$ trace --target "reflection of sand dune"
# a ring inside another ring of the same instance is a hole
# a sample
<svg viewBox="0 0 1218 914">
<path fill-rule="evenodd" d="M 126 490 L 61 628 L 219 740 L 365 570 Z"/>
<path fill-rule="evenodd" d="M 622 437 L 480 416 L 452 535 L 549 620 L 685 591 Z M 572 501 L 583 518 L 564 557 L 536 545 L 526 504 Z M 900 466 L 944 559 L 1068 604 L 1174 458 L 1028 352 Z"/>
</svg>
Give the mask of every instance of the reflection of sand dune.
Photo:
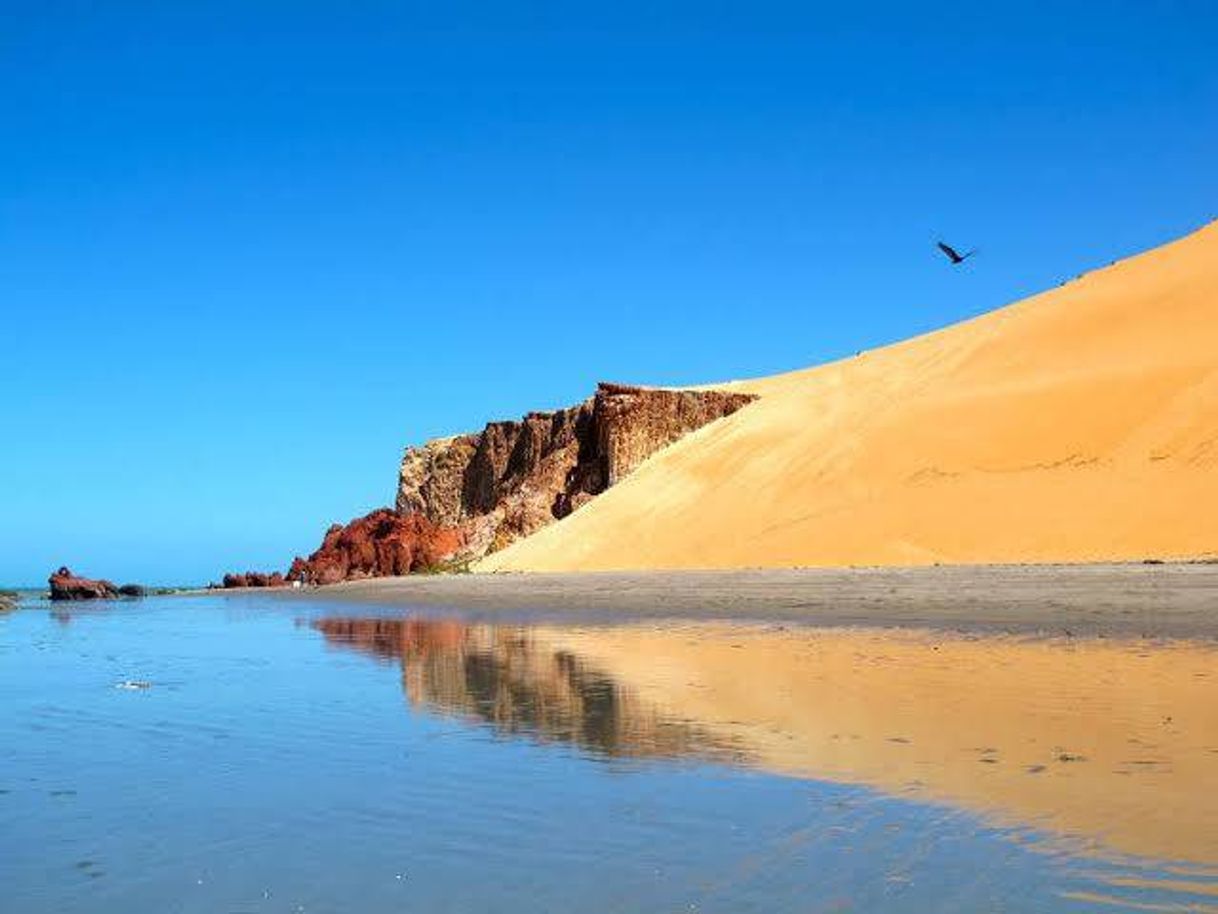
<svg viewBox="0 0 1218 914">
<path fill-rule="evenodd" d="M 492 724 L 499 733 L 527 735 L 545 741 L 567 742 L 599 754 L 623 757 L 725 756 L 726 740 L 715 742 L 693 725 L 658 715 L 656 709 L 571 652 L 539 646 L 526 628 L 423 621 L 323 619 L 314 624 L 330 641 L 355 647 L 381 657 L 401 659 L 403 686 L 411 704 L 435 712 L 463 715 Z"/>
<path fill-rule="evenodd" d="M 782 630 L 699 623 L 661 629 L 637 626 L 600 628 L 467 626 L 449 623 L 325 620 L 317 625 L 330 639 L 403 660 L 403 682 L 412 702 L 443 712 L 472 715 L 506 732 L 523 732 L 615 755 L 674 756 L 734 747 L 736 758 L 776 773 L 859 784 L 979 811 L 1005 824 L 1041 828 L 1089 840 L 1107 850 L 1218 866 L 1218 648 L 1137 642 L 1023 640 L 831 630 Z"/>
<path fill-rule="evenodd" d="M 849 631 L 771 631 L 700 625 L 662 631 L 624 627 L 576 630 L 556 628 L 536 631 L 535 640 L 549 649 L 569 651 L 600 668 L 662 711 L 695 721 L 707 731 L 737 741 L 755 762 L 771 771 L 855 783 L 957 805 L 995 816 L 1005 824 L 1037 827 L 1092 840 L 1108 850 L 1218 865 L 1218 648 L 1105 641 L 1067 642 Z"/>
<path fill-rule="evenodd" d="M 479 568 L 548 571 L 659 568 L 714 568 L 1101 560 L 1202 556 L 1218 550 L 1213 518 L 1218 502 L 1218 223 L 1184 239 L 1086 276 L 1055 290 L 929 335 L 811 369 L 724 386 L 759 395 L 759 401 L 661 451 L 617 485 L 569 517 L 486 559 Z"/>
</svg>

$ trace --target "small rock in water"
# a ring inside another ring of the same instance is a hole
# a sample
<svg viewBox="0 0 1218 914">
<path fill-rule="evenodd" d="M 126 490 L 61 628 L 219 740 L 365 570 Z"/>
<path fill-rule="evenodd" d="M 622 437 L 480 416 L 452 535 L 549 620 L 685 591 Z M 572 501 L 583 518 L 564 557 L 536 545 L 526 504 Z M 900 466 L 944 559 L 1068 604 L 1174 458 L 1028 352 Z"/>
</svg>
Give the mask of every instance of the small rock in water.
<svg viewBox="0 0 1218 914">
<path fill-rule="evenodd" d="M 130 690 L 145 690 L 151 688 L 153 684 L 149 681 L 137 680 L 125 680 L 115 685 L 115 689 Z"/>
</svg>

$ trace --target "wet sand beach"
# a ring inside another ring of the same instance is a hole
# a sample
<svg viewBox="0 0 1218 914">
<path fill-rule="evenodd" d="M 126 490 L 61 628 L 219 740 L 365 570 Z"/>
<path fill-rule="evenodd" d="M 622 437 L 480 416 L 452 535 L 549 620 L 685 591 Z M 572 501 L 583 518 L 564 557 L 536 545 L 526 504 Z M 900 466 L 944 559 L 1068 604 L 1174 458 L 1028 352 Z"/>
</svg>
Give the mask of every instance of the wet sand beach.
<svg viewBox="0 0 1218 914">
<path fill-rule="evenodd" d="M 674 618 L 782 621 L 812 625 L 927 628 L 984 632 L 1043 633 L 1058 635 L 1212 639 L 1218 637 L 1218 564 L 1181 563 L 774 570 L 492 574 L 383 578 L 344 583 L 308 591 L 279 593 L 289 598 L 316 598 L 371 607 L 450 610 L 476 614 L 617 620 Z"/>
<path fill-rule="evenodd" d="M 815 631 L 698 624 L 664 631 L 635 627 L 592 628 L 542 627 L 532 633 L 541 650 L 571 653 L 606 671 L 654 706 L 746 748 L 757 766 L 776 773 L 866 785 L 890 793 L 976 810 L 1005 825 L 1041 829 L 1083 841 L 1082 848 L 1205 864 L 1211 877 L 1218 860 L 1218 808 L 1210 794 L 1218 762 L 1218 648 L 1179 641 L 1150 647 L 1139 639 L 1031 639 L 862 630 Z"/>
<path fill-rule="evenodd" d="M 1212 910 L 1218 884 L 1218 809 L 1211 796 L 1218 752 L 1218 564 L 1137 564 L 537 574 L 479 574 L 375 579 L 276 595 L 269 603 L 323 614 L 313 625 L 328 641 L 401 662 L 402 688 L 412 709 L 484 722 L 501 735 L 576 746 L 583 752 L 633 759 L 695 758 L 803 781 L 868 789 L 892 798 L 973 816 L 1009 840 L 1070 863 L 1096 883 L 1060 891 L 1061 901 L 1154 909 Z"/>
<path fill-rule="evenodd" d="M 866 786 L 893 796 L 975 811 L 1004 828 L 1031 829 L 1068 839 L 1072 854 L 1129 855 L 1203 865 L 1209 891 L 1218 861 L 1218 807 L 1210 789 L 1218 762 L 1218 645 L 1176 641 L 1150 645 L 1141 639 L 1075 639 L 862 629 L 813 629 L 786 625 L 689 622 L 659 625 L 465 624 L 449 620 L 325 619 L 314 624 L 329 640 L 402 662 L 404 690 L 413 706 L 484 718 L 507 733 L 532 732 L 545 741 L 573 742 L 609 754 L 640 757 L 699 755 L 785 776 Z M 611 683 L 616 697 L 612 713 L 587 695 L 590 683 Z"/>
<path fill-rule="evenodd" d="M 1110 634 L 1125 614 L 1202 634 L 1211 568 L 1088 568 L 1105 585 L 1045 581 L 1049 571 L 920 572 L 876 607 L 871 596 L 899 579 L 896 572 L 772 574 L 711 586 L 703 575 L 549 577 L 545 600 L 533 576 L 421 578 L 291 592 L 244 592 L 55 607 L 35 600 L 0 619 L 0 745 L 4 745 L 0 803 L 17 838 L 1 867 L 14 910 L 104 912 L 159 909 L 168 897 L 181 912 L 305 910 L 402 910 L 569 910 L 611 885 L 604 911 L 996 910 L 1083 911 L 1095 909 L 1218 911 L 1218 807 L 1212 787 L 1218 763 L 1218 645 L 1213 639 Z M 1104 596 L 1103 637 L 1053 631 L 1043 623 L 1046 599 L 1078 614 Z M 1017 634 L 955 630 L 979 606 L 1027 629 Z M 831 625 L 820 603 L 888 623 Z M 949 620 L 936 628 L 909 625 L 912 618 Z"/>
</svg>

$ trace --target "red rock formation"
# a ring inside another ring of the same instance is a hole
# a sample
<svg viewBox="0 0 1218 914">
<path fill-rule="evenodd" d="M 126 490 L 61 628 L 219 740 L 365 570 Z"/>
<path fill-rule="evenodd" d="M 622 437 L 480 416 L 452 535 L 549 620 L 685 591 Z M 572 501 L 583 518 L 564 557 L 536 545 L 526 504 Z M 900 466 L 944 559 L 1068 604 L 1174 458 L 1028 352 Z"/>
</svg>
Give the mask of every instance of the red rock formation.
<svg viewBox="0 0 1218 914">
<path fill-rule="evenodd" d="M 110 581 L 89 579 L 75 576 L 67 567 L 61 567 L 48 578 L 51 600 L 56 601 L 99 599 L 112 599 L 119 596 L 118 589 Z"/>
<path fill-rule="evenodd" d="M 266 573 L 249 571 L 244 573 L 229 573 L 224 575 L 222 585 L 224 589 L 245 588 L 280 587 L 287 586 L 288 582 L 281 572 Z"/>
<path fill-rule="evenodd" d="M 356 578 L 402 575 L 436 567 L 461 549 L 465 540 L 458 529 L 439 527 L 418 513 L 404 515 L 387 508 L 377 510 L 344 526 L 334 524 L 329 528 L 321 545 L 308 559 L 296 558 L 288 574 L 288 580 L 312 584 L 329 584 Z"/>
<path fill-rule="evenodd" d="M 356 578 L 399 575 L 434 568 L 451 559 L 475 559 L 566 516 L 634 470 L 648 456 L 701 426 L 738 410 L 755 398 L 751 395 L 717 391 L 664 390 L 601 383 L 593 397 L 573 407 L 549 413 L 533 412 L 518 421 L 491 422 L 479 433 L 436 440 L 406 451 L 400 470 L 396 510 L 382 508 L 345 526 L 331 525 L 320 547 L 307 559 L 296 557 L 286 577 L 287 582 L 329 584 Z M 225 575 L 225 588 L 280 586 L 284 579 L 251 572 Z"/>
<path fill-rule="evenodd" d="M 601 383 L 594 396 L 576 406 L 550 413 L 530 413 L 518 421 L 490 422 L 481 433 L 439 439 L 406 451 L 400 468 L 397 507 L 403 513 L 420 513 L 436 524 L 459 527 L 465 535 L 469 557 L 480 557 L 567 515 L 632 472 L 647 457 L 699 427 L 738 410 L 755 398 L 751 395 L 717 391 L 665 390 Z"/>
</svg>

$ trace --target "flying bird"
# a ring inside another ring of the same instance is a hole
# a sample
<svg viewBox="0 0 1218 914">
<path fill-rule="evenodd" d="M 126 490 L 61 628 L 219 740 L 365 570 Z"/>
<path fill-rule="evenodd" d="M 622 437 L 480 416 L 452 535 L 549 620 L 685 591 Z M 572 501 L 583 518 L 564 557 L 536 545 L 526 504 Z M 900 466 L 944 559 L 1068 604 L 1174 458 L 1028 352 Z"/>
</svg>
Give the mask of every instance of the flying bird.
<svg viewBox="0 0 1218 914">
<path fill-rule="evenodd" d="M 950 260 L 953 265 L 958 265 L 971 256 L 976 253 L 975 249 L 961 255 L 951 246 L 941 241 L 937 241 L 937 246 Z"/>
</svg>

